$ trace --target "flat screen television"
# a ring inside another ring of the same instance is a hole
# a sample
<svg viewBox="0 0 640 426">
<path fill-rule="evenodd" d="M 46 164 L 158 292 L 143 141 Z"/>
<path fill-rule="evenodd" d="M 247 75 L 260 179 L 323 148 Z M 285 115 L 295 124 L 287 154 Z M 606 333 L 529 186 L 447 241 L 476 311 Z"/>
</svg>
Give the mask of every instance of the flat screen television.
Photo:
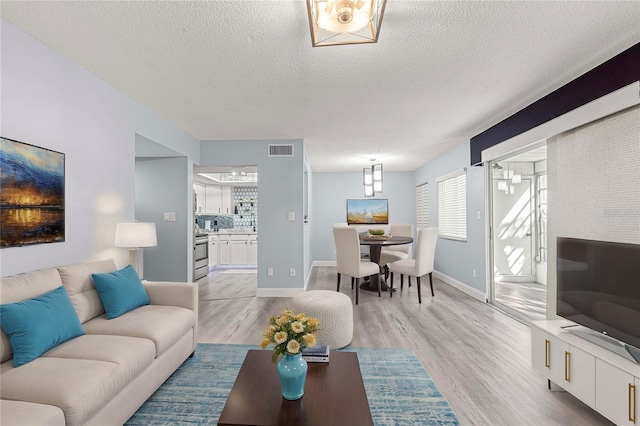
<svg viewBox="0 0 640 426">
<path fill-rule="evenodd" d="M 347 199 L 347 222 L 349 225 L 366 224 L 388 224 L 389 213 L 388 208 L 388 199 L 373 199 Z"/>
<path fill-rule="evenodd" d="M 571 238 L 557 237 L 557 315 L 574 322 L 586 328 L 572 327 L 565 329 L 600 345 L 606 347 L 640 364 L 640 245 Z"/>
</svg>

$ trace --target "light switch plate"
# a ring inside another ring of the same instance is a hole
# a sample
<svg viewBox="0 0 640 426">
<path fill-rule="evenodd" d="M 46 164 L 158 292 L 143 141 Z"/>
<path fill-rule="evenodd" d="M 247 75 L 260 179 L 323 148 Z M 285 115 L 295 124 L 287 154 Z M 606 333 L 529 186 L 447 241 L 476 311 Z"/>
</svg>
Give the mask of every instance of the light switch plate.
<svg viewBox="0 0 640 426">
<path fill-rule="evenodd" d="M 174 212 L 164 212 L 164 221 L 167 222 L 175 222 L 176 220 L 176 213 Z"/>
<path fill-rule="evenodd" d="M 288 213 L 288 220 L 290 221 L 294 221 L 295 219 L 295 212 L 291 211 L 289 212 Z"/>
</svg>

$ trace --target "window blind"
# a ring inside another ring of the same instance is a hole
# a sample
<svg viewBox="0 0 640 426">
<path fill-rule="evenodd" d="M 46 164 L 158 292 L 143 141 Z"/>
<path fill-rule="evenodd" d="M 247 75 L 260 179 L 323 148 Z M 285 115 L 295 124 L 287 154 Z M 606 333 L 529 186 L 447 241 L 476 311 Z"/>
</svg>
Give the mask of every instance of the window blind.
<svg viewBox="0 0 640 426">
<path fill-rule="evenodd" d="M 429 212 L 428 211 L 428 183 L 424 183 L 416 187 L 416 221 L 417 229 L 423 229 L 428 227 Z"/>
<path fill-rule="evenodd" d="M 438 225 L 440 237 L 463 241 L 467 240 L 466 188 L 466 169 L 462 169 L 441 177 L 437 179 L 438 193 Z"/>
</svg>

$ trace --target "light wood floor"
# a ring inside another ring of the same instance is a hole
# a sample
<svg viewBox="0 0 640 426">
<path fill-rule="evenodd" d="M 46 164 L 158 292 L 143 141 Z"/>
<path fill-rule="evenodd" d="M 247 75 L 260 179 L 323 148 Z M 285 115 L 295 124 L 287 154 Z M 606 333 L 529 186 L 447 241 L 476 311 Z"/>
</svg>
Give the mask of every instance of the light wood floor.
<svg viewBox="0 0 640 426">
<path fill-rule="evenodd" d="M 217 269 L 209 272 L 209 274 L 198 281 L 199 287 L 199 301 L 206 301 L 226 299 L 255 298 L 257 289 L 257 274 L 245 273 L 237 273 L 243 271 L 238 269 L 233 269 L 225 270 Z"/>
<path fill-rule="evenodd" d="M 546 286 L 540 283 L 530 282 L 515 283 L 514 282 L 495 282 L 495 302 L 513 310 L 528 321 L 543 320 L 546 318 Z"/>
<path fill-rule="evenodd" d="M 423 285 L 423 303 L 418 305 L 416 285 L 395 293 L 392 299 L 386 292 L 379 299 L 376 293 L 361 291 L 359 305 L 354 306 L 354 336 L 351 347 L 370 347 L 411 348 L 457 415 L 462 425 L 607 425 L 611 423 L 566 392 L 553 392 L 547 389 L 547 381 L 530 367 L 530 332 L 528 327 L 486 304 L 478 301 L 442 282 L 434 279 L 435 298 L 431 297 L 428 287 Z M 289 298 L 250 298 L 200 301 L 200 342 L 259 344 L 269 318 L 288 306 Z M 323 289 L 335 290 L 336 271 L 334 267 L 318 267 L 313 269 L 308 290 Z M 341 291 L 354 299 L 348 278 L 343 280 Z"/>
</svg>

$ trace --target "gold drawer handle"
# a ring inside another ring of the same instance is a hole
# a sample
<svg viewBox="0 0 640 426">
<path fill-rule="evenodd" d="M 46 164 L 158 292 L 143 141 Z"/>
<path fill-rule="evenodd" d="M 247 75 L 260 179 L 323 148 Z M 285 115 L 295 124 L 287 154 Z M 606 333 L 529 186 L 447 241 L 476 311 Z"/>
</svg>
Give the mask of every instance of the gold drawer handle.
<svg viewBox="0 0 640 426">
<path fill-rule="evenodd" d="M 636 423 L 636 386 L 629 383 L 629 387 L 628 391 L 629 401 L 628 410 L 629 418 L 628 420 L 634 424 Z"/>
<path fill-rule="evenodd" d="M 545 367 L 550 368 L 550 340 L 546 339 L 545 340 Z"/>
<path fill-rule="evenodd" d="M 570 372 L 570 352 L 566 351 L 565 351 L 565 379 L 568 383 L 569 382 L 571 381 Z"/>
</svg>

